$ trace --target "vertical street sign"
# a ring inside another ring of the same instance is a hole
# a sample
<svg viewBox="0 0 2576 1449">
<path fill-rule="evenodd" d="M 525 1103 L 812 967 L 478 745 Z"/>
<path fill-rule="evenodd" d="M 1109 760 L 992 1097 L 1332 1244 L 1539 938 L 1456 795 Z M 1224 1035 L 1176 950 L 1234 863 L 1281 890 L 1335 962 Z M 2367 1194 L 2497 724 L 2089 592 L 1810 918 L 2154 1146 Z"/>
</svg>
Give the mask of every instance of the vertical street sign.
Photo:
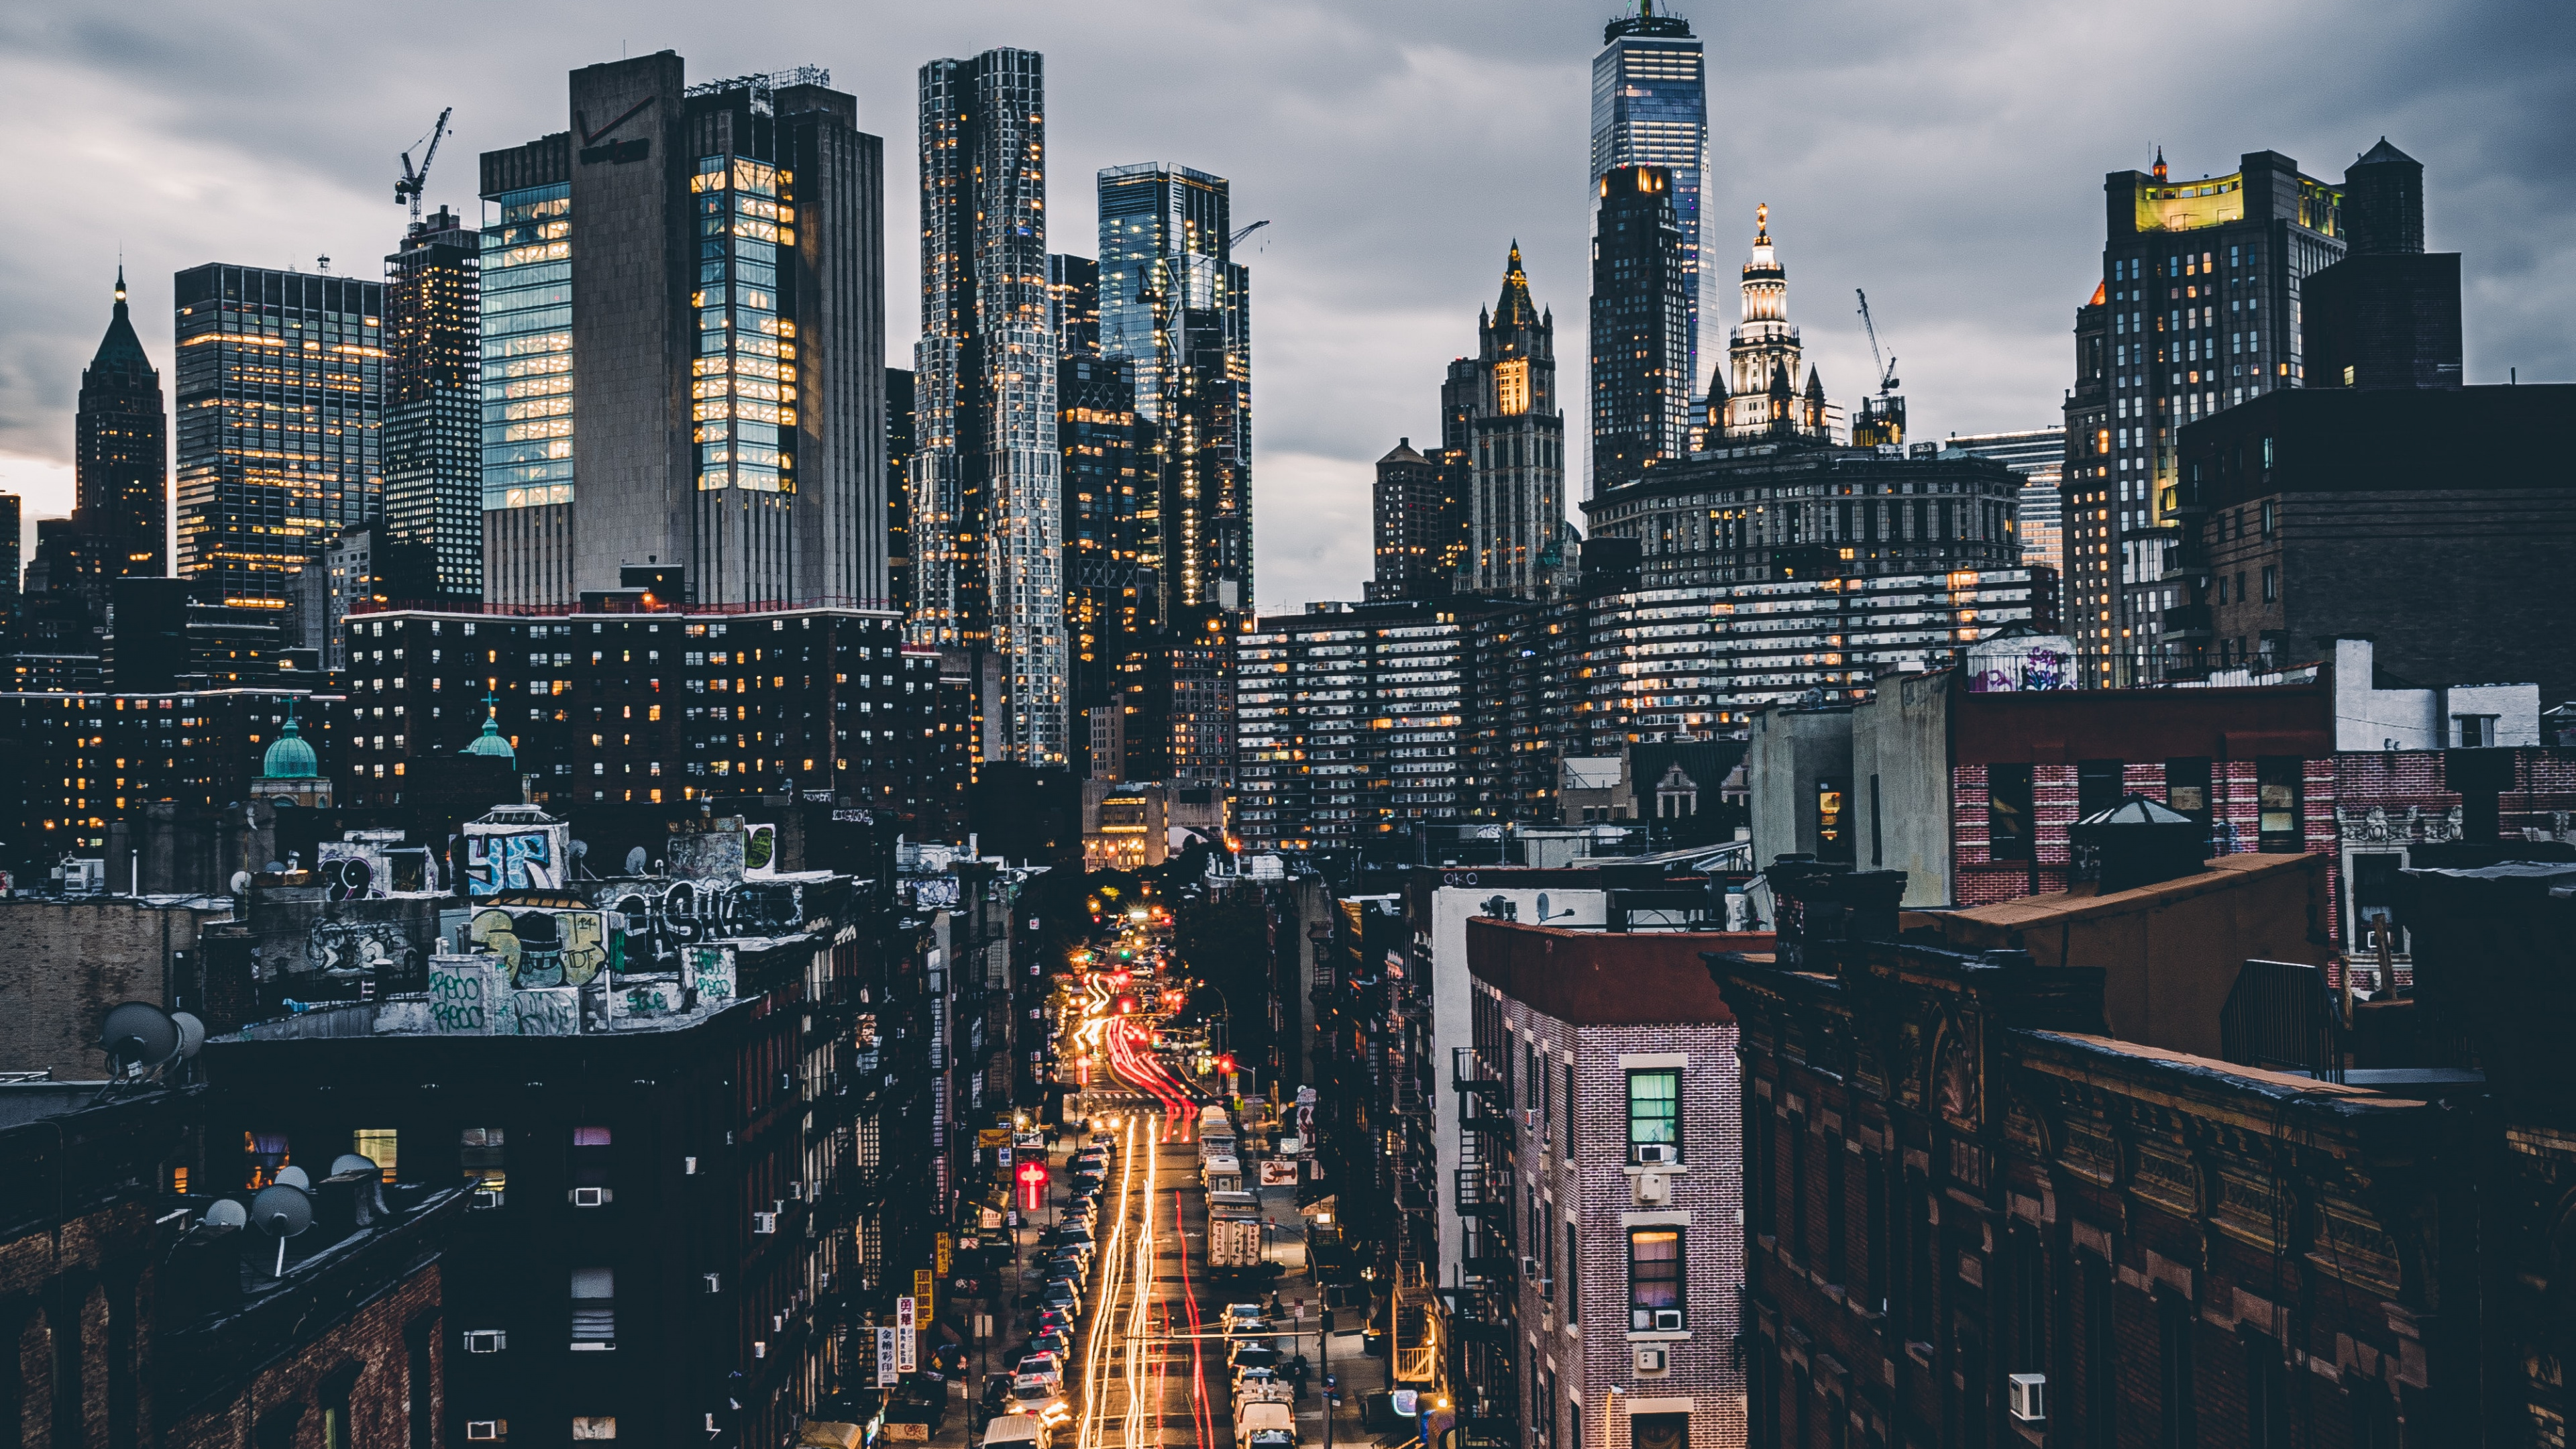
<svg viewBox="0 0 2576 1449">
<path fill-rule="evenodd" d="M 904 1296 L 896 1299 L 895 1362 L 898 1373 L 911 1373 L 918 1369 L 917 1335 L 914 1297 Z"/>
<path fill-rule="evenodd" d="M 897 1361 L 897 1328 L 880 1326 L 876 1330 L 876 1384 L 881 1387 L 890 1387 L 896 1384 L 900 1370 Z"/>
</svg>

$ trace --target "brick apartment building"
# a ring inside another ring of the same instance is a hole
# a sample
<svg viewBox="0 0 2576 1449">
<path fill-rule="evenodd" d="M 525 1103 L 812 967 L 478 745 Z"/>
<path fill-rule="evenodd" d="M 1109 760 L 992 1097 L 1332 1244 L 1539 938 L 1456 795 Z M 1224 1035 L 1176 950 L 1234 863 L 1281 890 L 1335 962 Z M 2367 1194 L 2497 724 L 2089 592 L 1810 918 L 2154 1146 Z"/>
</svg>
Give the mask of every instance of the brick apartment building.
<svg viewBox="0 0 2576 1449">
<path fill-rule="evenodd" d="M 2229 687 L 1973 692 L 1960 670 L 1886 679 L 1875 697 L 1853 707 L 1770 711 L 1757 718 L 1749 758 L 1758 860 L 1797 850 L 1867 868 L 1905 871 L 1908 906 L 1970 906 L 2065 890 L 2075 865 L 2070 826 L 2139 793 L 2205 825 L 2210 856 L 2250 851 L 2315 853 L 2335 860 L 2324 936 L 2338 948 L 2373 945 L 2361 913 L 2383 906 L 2412 850 L 2462 839 L 2569 837 L 2576 814 L 2576 753 L 2539 745 L 2538 690 L 2527 684 L 2424 689 L 2383 686 L 2367 640 L 2336 640 L 2324 664 Z"/>
<path fill-rule="evenodd" d="M 2042 965 L 2016 949 L 1968 953 L 1896 938 L 1896 876 L 1791 862 L 1770 872 L 1785 924 L 1776 952 L 1711 954 L 1709 971 L 1740 1025 L 1744 1064 L 1748 1364 L 1753 1442 L 1773 1446 L 2026 1444 L 2034 1448 L 2553 1443 L 2567 1406 L 2557 1370 L 2570 1299 L 2564 1203 L 2576 1179 L 2565 1036 L 2569 864 L 2478 863 L 2568 852 L 2557 844 L 2449 845 L 2402 879 L 2397 910 L 2422 938 L 2417 991 L 2388 1009 L 2434 1017 L 2403 1037 L 2416 1052 L 2310 1074 L 2267 1070 L 2107 1034 L 2102 967 Z"/>
<path fill-rule="evenodd" d="M 1470 1421 L 1500 1418 L 1527 1449 L 1733 1449 L 1748 1442 L 1740 1333 L 1743 1261 L 1739 1081 L 1735 1022 L 1698 963 L 1701 953 L 1768 944 L 1768 938 L 1705 933 L 1576 931 L 1479 917 L 1466 923 L 1474 1048 L 1447 1064 L 1464 1101 L 1454 1181 L 1467 1231 L 1456 1330 L 1465 1347 L 1457 1375 Z M 1471 1421 L 1471 1439 L 1492 1431 Z"/>
</svg>

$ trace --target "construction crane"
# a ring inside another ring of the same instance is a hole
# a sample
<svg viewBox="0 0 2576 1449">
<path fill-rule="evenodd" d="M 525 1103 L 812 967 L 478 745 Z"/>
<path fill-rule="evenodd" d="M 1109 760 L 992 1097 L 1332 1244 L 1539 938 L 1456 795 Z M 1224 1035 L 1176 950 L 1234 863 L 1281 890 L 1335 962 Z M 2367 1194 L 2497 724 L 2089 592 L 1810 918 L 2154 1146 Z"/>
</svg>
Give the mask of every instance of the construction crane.
<svg viewBox="0 0 2576 1449">
<path fill-rule="evenodd" d="M 1882 356 L 1866 296 L 1865 290 L 1856 289 L 1859 305 L 1859 313 L 1872 348 L 1874 362 L 1878 367 L 1878 392 L 1881 397 L 1891 396 L 1900 383 L 1896 373 L 1896 357 Z"/>
<path fill-rule="evenodd" d="M 1238 246 L 1253 233 L 1271 224 L 1270 219 L 1263 219 L 1247 226 L 1233 233 L 1229 240 L 1229 251 Z"/>
<path fill-rule="evenodd" d="M 422 202 L 426 179 L 453 110 L 452 106 L 444 109 L 426 138 L 427 148 L 417 169 L 413 168 L 410 151 L 402 153 L 403 176 L 395 184 L 395 201 L 408 204 L 410 221 L 416 226 L 421 220 Z"/>
</svg>

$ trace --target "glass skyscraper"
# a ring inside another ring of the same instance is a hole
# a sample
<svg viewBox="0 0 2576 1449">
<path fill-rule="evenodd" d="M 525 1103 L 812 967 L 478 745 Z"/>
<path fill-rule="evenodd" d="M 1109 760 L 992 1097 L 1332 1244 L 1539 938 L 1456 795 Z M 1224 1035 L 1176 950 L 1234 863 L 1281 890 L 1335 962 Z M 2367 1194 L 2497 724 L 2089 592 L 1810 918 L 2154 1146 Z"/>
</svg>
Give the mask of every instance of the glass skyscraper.
<svg viewBox="0 0 2576 1449">
<path fill-rule="evenodd" d="M 1141 552 L 1155 590 L 1157 620 L 1172 621 L 1191 605 L 1244 608 L 1252 602 L 1249 271 L 1231 259 L 1230 187 L 1225 179 L 1177 165 L 1142 163 L 1104 169 L 1097 177 L 1100 238 L 1099 277 L 1100 353 L 1128 361 L 1135 378 L 1137 417 L 1154 428 L 1154 492 L 1139 513 Z"/>
<path fill-rule="evenodd" d="M 209 580 L 223 603 L 283 608 L 294 587 L 293 577 L 342 528 L 375 520 L 382 505 L 383 282 L 328 275 L 208 263 L 175 276 L 180 574 Z"/>
<path fill-rule="evenodd" d="M 1609 22 L 1604 31 L 1604 47 L 1594 59 L 1591 119 L 1590 192 L 1598 209 L 1603 178 L 1616 169 L 1644 166 L 1665 168 L 1671 175 L 1673 206 L 1681 237 L 1683 289 L 1689 312 L 1686 330 L 1689 390 L 1699 389 L 1701 285 L 1702 189 L 1708 151 L 1708 130 L 1704 51 L 1686 19 L 1656 10 L 1654 0 L 1639 0 L 1638 13 Z"/>
<path fill-rule="evenodd" d="M 1062 558 L 1057 347 L 1046 246 L 1043 58 L 1034 51 L 1002 48 L 967 59 L 936 59 L 919 70 L 922 334 L 915 351 L 916 430 L 911 517 L 914 595 L 908 628 L 914 644 L 984 649 L 1001 664 L 1002 699 L 987 708 L 983 757 L 1051 768 L 1067 763 L 1067 648 Z"/>
</svg>

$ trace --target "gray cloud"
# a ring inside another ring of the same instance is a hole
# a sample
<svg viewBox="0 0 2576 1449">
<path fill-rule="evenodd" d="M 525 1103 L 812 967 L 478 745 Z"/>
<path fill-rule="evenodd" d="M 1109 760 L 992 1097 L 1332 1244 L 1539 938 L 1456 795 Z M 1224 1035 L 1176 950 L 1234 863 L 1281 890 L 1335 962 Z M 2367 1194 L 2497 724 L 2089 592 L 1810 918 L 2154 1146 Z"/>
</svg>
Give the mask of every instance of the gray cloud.
<svg viewBox="0 0 2576 1449">
<path fill-rule="evenodd" d="M 433 176 L 429 200 L 471 208 L 474 154 L 562 127 L 564 71 L 624 52 L 676 48 L 700 78 L 802 63 L 829 65 L 890 151 L 890 346 L 902 357 L 915 327 L 911 191 L 914 69 L 925 59 L 1013 43 L 1048 54 L 1056 250 L 1091 251 L 1093 170 L 1145 158 L 1181 162 L 1232 177 L 1240 219 L 1272 218 L 1254 253 L 1258 562 L 1265 608 L 1354 595 L 1366 572 L 1368 465 L 1401 434 L 1432 435 L 1442 366 L 1470 348 L 1509 240 L 1522 241 L 1537 298 L 1558 314 L 1560 385 L 1571 408 L 1583 399 L 1587 73 L 1609 5 L 1321 0 L 1234 6 L 1127 0 L 1047 7 L 979 0 L 941 6 L 645 3 L 622 8 L 455 5 L 427 23 L 413 10 L 246 1 L 224 9 L 141 0 L 109 12 L 57 3 L 0 12 L 0 163 L 21 206 L 0 276 L 0 478 L 25 480 L 34 512 L 63 511 L 76 380 L 105 320 L 107 281 L 123 244 L 147 345 L 168 370 L 170 272 L 211 259 L 372 271 L 399 234 L 394 158 L 450 103 L 459 125 Z M 1768 200 L 1809 348 L 1838 399 L 1857 398 L 1871 373 L 1850 290 L 1866 286 L 1924 434 L 2052 422 L 2069 373 L 2071 313 L 2097 281 L 2103 171 L 2145 163 L 2159 140 L 2177 171 L 2225 173 L 2245 149 L 2277 148 L 2329 178 L 2383 133 L 2427 164 L 2430 244 L 2465 253 L 2471 380 L 2576 378 L 2576 255 L 2564 118 L 2576 112 L 2576 11 L 2539 0 L 2488 0 L 2431 8 L 2180 0 L 2152 12 L 2007 0 L 1930 8 L 1852 2 L 1760 7 L 1678 0 L 1709 45 L 1715 125 L 1707 201 L 1712 343 L 1721 347 L 1754 202 Z"/>
</svg>

